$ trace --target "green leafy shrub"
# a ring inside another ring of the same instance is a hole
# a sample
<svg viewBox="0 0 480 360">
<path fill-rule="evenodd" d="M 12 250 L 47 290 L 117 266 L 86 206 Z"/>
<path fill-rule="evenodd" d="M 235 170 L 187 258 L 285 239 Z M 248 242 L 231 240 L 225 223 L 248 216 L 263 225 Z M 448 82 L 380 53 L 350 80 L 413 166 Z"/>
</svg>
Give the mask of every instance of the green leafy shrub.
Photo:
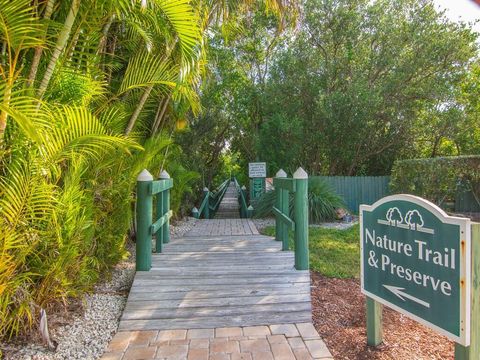
<svg viewBox="0 0 480 360">
<path fill-rule="evenodd" d="M 394 165 L 391 176 L 390 188 L 393 193 L 404 193 L 413 194 L 427 199 L 440 206 L 444 205 L 455 200 L 455 195 L 460 192 L 471 192 L 478 202 L 480 198 L 480 156 L 458 156 L 456 157 L 443 157 L 423 159 L 416 159 L 397 161 Z"/>
<path fill-rule="evenodd" d="M 310 223 L 318 223 L 324 221 L 335 219 L 335 209 L 338 208 L 345 207 L 345 204 L 342 198 L 337 194 L 333 188 L 329 186 L 326 182 L 319 178 L 310 178 L 308 186 L 309 216 Z M 272 209 L 275 204 L 276 191 L 275 190 L 264 193 L 257 202 L 255 209 L 255 217 L 260 218 L 268 217 L 273 215 Z M 293 217 L 293 194 L 290 194 L 290 213 Z"/>
</svg>

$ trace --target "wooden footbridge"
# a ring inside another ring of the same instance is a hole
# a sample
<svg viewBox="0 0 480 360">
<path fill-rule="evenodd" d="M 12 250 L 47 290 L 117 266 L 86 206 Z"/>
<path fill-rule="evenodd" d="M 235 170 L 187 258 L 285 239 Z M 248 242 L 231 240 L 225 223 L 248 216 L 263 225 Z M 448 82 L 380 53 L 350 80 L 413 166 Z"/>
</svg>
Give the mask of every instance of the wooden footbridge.
<svg viewBox="0 0 480 360">
<path fill-rule="evenodd" d="M 188 353 L 175 358 L 194 358 L 188 334 L 204 333 L 213 344 L 218 334 L 240 329 L 237 347 L 224 357 L 215 357 L 210 347 L 208 355 L 200 358 L 234 358 L 233 352 L 250 359 L 256 351 L 241 348 L 242 340 L 251 341 L 244 335 L 247 331 L 266 331 L 263 338 L 269 335 L 282 335 L 288 346 L 282 359 L 296 359 L 330 358 L 329 353 L 311 324 L 310 278 L 308 269 L 308 249 L 301 249 L 301 240 L 296 252 L 288 250 L 288 228 L 296 227 L 296 231 L 307 223 L 299 218 L 293 220 L 289 218 L 288 205 L 288 190 L 300 195 L 304 204 L 298 200 L 298 206 L 306 205 L 306 190 L 301 183 L 306 184 L 306 179 L 276 179 L 280 196 L 275 209 L 277 213 L 277 241 L 272 237 L 260 235 L 252 221 L 247 217 L 251 212 L 246 205 L 245 192 L 235 179 L 228 179 L 214 193 L 205 188 L 200 210 L 194 209 L 194 215 L 199 218 L 191 230 L 180 238 L 170 240 L 166 231 L 171 213 L 168 207 L 169 190 L 174 184 L 164 172 L 161 180 L 154 181 L 149 173 L 143 172 L 138 179 L 137 202 L 137 271 L 119 327 L 119 331 L 110 346 L 115 348 L 115 341 L 142 332 L 153 334 L 158 338 L 167 334 L 177 334 L 189 344 Z M 304 350 L 291 348 L 287 340 L 287 332 L 302 340 Z M 273 358 L 275 347 L 267 341 L 268 347 L 256 358 L 265 359 Z M 304 207 L 296 216 L 306 216 Z M 128 349 L 124 347 L 122 356 L 126 356 Z M 157 220 L 153 223 L 152 212 Z"/>
</svg>

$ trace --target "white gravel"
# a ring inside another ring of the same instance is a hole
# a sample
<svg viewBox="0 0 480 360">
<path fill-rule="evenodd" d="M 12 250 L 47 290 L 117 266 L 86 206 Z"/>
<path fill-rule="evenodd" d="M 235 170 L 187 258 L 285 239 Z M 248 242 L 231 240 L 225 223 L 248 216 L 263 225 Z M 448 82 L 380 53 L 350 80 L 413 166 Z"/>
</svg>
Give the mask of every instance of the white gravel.
<svg viewBox="0 0 480 360">
<path fill-rule="evenodd" d="M 95 360 L 101 357 L 108 344 L 116 332 L 119 320 L 125 305 L 128 293 L 132 283 L 135 272 L 135 245 L 129 242 L 128 247 L 130 254 L 128 259 L 119 263 L 113 270 L 110 280 L 100 283 L 95 288 L 93 294 L 85 295 L 83 301 L 83 313 L 75 316 L 65 325 L 58 326 L 50 329 L 50 336 L 58 345 L 55 351 L 49 351 L 42 345 L 38 343 L 24 344 L 0 343 L 0 347 L 5 359 L 18 360 Z M 171 226 L 171 237 L 176 238 L 180 237 L 192 228 L 195 223 L 196 219 L 192 218 L 186 218 Z"/>
<path fill-rule="evenodd" d="M 329 228 L 340 229 L 347 229 L 354 225 L 358 223 L 358 218 L 354 218 L 352 222 L 345 222 L 341 221 L 331 222 L 327 222 L 319 224 L 311 224 L 308 226 L 313 227 Z M 261 219 L 251 219 L 254 223 L 258 230 L 262 230 L 263 228 L 271 226 L 275 226 L 275 218 L 263 218 Z"/>
</svg>

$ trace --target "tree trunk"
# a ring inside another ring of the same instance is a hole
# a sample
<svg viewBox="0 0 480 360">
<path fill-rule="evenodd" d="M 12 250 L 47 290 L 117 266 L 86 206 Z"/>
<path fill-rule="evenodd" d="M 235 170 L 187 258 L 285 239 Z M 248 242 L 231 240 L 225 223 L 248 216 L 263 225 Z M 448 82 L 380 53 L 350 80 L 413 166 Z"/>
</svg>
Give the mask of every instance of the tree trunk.
<svg viewBox="0 0 480 360">
<path fill-rule="evenodd" d="M 125 130 L 125 135 L 128 135 L 132 130 L 135 124 L 137 119 L 143 108 L 153 88 L 153 85 L 149 85 L 145 90 L 137 106 L 130 119 L 126 129 Z"/>
<path fill-rule="evenodd" d="M 117 36 L 114 36 L 109 48 L 110 48 L 109 53 L 109 55 L 113 58 L 115 54 L 116 47 L 117 41 Z M 108 72 L 106 77 L 106 81 L 108 85 L 110 85 L 112 77 L 112 68 L 111 65 L 108 69 Z M 104 63 L 102 66 L 104 67 Z"/>
<path fill-rule="evenodd" d="M 438 147 L 441 139 L 443 137 L 440 135 L 436 137 L 433 146 L 431 156 L 431 158 L 433 158 L 437 156 Z"/>
<path fill-rule="evenodd" d="M 0 111 L 0 150 L 1 150 L 3 142 L 4 134 L 6 129 L 7 123 L 7 119 L 8 115 L 6 111 Z M 8 106 L 10 102 L 11 98 L 11 93 L 12 89 L 10 84 L 7 84 L 4 95 L 3 100 L 3 104 Z"/>
<path fill-rule="evenodd" d="M 4 66 L 5 64 L 6 52 L 7 44 L 8 43 L 4 42 L 2 44 L 2 49 L 0 55 L 0 65 Z"/>
<path fill-rule="evenodd" d="M 33 56 L 30 72 L 26 83 L 27 87 L 31 87 L 36 78 L 37 73 L 41 58 L 43 50 L 43 48 L 39 46 L 35 48 L 34 58 Z M 55 0 L 48 0 L 47 3 L 44 14 L 43 19 L 48 20 L 49 20 L 53 12 L 53 11 Z"/>
<path fill-rule="evenodd" d="M 158 132 L 159 127 L 162 122 L 163 119 L 170 99 L 170 95 L 166 97 L 164 101 L 159 107 L 160 112 L 159 112 L 154 124 L 152 128 L 152 130 L 151 134 L 154 135 Z"/>
<path fill-rule="evenodd" d="M 157 109 L 154 119 L 154 121 L 151 127 L 151 135 L 154 135 L 155 131 L 156 128 L 159 120 L 160 114 L 163 108 L 163 106 L 166 100 L 162 97 L 159 98 L 159 103 Z"/>
<path fill-rule="evenodd" d="M 71 6 L 63 27 L 56 42 L 55 47 L 49 62 L 43 78 L 40 84 L 37 94 L 38 98 L 42 99 L 46 91 L 48 86 L 51 79 L 60 55 L 64 49 L 67 42 L 73 25 L 80 6 L 80 0 L 72 0 Z"/>
<path fill-rule="evenodd" d="M 104 26 L 102 32 L 102 36 L 99 42 L 99 44 L 97 50 L 97 55 L 99 55 L 104 52 L 104 51 L 106 44 L 109 31 L 110 28 L 115 18 L 115 14 L 114 14 L 110 16 L 107 22 Z"/>
</svg>

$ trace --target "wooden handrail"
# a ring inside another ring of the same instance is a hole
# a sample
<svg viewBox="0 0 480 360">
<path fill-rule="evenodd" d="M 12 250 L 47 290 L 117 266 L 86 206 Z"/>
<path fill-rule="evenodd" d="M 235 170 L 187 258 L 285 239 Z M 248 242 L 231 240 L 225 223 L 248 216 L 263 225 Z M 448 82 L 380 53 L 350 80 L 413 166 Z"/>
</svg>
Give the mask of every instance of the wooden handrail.
<svg viewBox="0 0 480 360">
<path fill-rule="evenodd" d="M 147 170 L 143 170 L 137 178 L 136 209 L 136 271 L 149 271 L 151 267 L 152 241 L 152 235 L 155 235 L 156 241 L 155 252 L 162 252 L 163 244 L 169 242 L 170 236 L 170 231 L 169 227 L 172 214 L 170 207 L 170 190 L 173 186 L 173 181 L 166 171 L 162 171 L 159 180 L 153 180 L 153 176 Z M 153 222 L 153 202 L 155 196 L 156 216 Z"/>
<path fill-rule="evenodd" d="M 192 215 L 196 218 L 201 218 L 202 216 L 206 219 L 213 218 L 224 195 L 228 187 L 230 179 L 223 182 L 214 192 L 209 191 L 208 188 L 204 188 L 204 195 L 199 209 L 195 208 L 192 211 Z M 213 206 L 210 203 L 213 199 L 215 202 Z"/>
<path fill-rule="evenodd" d="M 294 174 L 293 178 L 287 178 L 286 173 L 281 169 L 273 180 L 276 193 L 275 206 L 273 209 L 276 219 L 275 235 L 277 241 L 282 241 L 282 250 L 289 250 L 288 237 L 288 233 L 290 229 L 294 229 L 295 263 L 296 270 L 309 270 L 308 229 L 308 174 L 300 167 Z M 290 217 L 289 202 L 289 194 L 294 193 L 294 202 L 293 221 Z"/>
</svg>

